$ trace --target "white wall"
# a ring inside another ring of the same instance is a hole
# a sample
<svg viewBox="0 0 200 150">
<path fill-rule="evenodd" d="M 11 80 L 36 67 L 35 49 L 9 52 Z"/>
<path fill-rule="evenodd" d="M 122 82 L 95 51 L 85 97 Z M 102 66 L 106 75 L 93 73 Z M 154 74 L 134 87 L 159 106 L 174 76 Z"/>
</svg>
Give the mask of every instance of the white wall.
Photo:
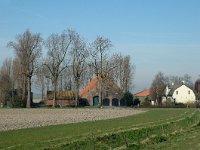
<svg viewBox="0 0 200 150">
<path fill-rule="evenodd" d="M 165 95 L 168 95 L 170 91 L 169 87 L 167 86 L 166 85 L 165 91 Z"/>
<path fill-rule="evenodd" d="M 174 92 L 172 96 L 173 99 L 175 99 L 175 102 L 178 103 L 184 103 L 191 102 L 195 102 L 196 98 L 194 93 L 191 89 L 184 85 L 180 86 L 182 87 L 177 88 Z"/>
</svg>

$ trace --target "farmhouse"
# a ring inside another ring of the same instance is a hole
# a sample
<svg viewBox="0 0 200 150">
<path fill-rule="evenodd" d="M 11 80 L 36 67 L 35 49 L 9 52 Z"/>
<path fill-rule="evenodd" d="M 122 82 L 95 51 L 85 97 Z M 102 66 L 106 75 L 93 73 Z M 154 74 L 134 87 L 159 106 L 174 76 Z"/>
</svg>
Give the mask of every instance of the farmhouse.
<svg viewBox="0 0 200 150">
<path fill-rule="evenodd" d="M 183 83 L 184 84 L 179 85 L 175 85 L 177 84 L 173 85 L 170 89 L 167 85 L 166 90 L 167 97 L 171 99 L 172 102 L 177 103 L 181 103 L 185 104 L 188 103 L 192 103 L 196 101 L 196 98 L 194 93 L 193 90 L 188 87 Z"/>
<path fill-rule="evenodd" d="M 144 102 L 146 98 L 147 99 L 151 100 L 151 93 L 150 89 L 145 89 L 147 90 L 144 90 L 135 94 L 134 93 L 134 97 L 139 99 L 141 101 L 139 102 Z"/>
<path fill-rule="evenodd" d="M 109 79 L 102 81 L 102 105 L 105 106 L 120 106 L 120 99 L 122 98 L 123 94 L 122 90 L 115 84 L 113 80 Z M 88 104 L 92 106 L 98 106 L 96 105 L 100 104 L 99 96 L 99 92 L 98 92 L 100 87 L 99 84 L 100 81 L 96 78 L 94 78 L 94 79 L 90 81 L 86 87 L 80 92 L 80 97 L 83 99 L 87 100 Z"/>
</svg>

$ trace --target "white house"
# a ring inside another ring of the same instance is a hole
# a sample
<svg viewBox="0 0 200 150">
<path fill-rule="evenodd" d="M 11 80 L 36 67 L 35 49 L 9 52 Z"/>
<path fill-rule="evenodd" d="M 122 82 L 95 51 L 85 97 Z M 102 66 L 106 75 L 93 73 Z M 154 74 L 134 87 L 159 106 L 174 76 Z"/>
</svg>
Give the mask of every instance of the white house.
<svg viewBox="0 0 200 150">
<path fill-rule="evenodd" d="M 192 103 L 196 101 L 196 98 L 194 93 L 193 90 L 186 86 L 187 85 L 181 84 L 183 85 L 173 85 L 172 88 L 168 88 L 168 86 L 166 92 L 167 90 L 168 94 L 166 93 L 168 98 L 171 98 L 172 101 L 176 103 L 181 103 L 185 104 L 188 103 Z"/>
</svg>

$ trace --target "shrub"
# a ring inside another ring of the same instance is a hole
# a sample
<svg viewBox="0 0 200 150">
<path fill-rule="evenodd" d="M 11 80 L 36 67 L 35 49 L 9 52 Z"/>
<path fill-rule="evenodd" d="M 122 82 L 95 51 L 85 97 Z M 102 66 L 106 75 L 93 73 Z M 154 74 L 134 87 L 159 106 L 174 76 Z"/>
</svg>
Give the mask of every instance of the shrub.
<svg viewBox="0 0 200 150">
<path fill-rule="evenodd" d="M 197 102 L 188 102 L 187 104 L 186 102 L 186 107 L 193 108 L 194 108 L 198 107 L 199 103 Z"/>
<path fill-rule="evenodd" d="M 174 107 L 175 103 L 174 105 L 174 101 L 173 103 L 172 100 L 169 98 L 167 98 L 166 101 L 164 101 L 162 106 L 165 107 L 169 108 Z"/>
<path fill-rule="evenodd" d="M 134 106 L 139 104 L 140 106 L 140 101 L 137 97 L 136 100 L 135 98 L 133 104 Z"/>
<path fill-rule="evenodd" d="M 182 103 L 175 103 L 175 108 L 186 108 L 186 105 Z"/>
<path fill-rule="evenodd" d="M 151 101 L 147 96 L 143 102 L 142 102 L 141 106 L 144 107 L 151 107 Z"/>
<path fill-rule="evenodd" d="M 196 102 L 196 107 L 199 108 L 200 108 L 200 101 L 198 99 Z"/>
<path fill-rule="evenodd" d="M 120 102 L 121 106 L 132 106 L 133 104 L 133 97 L 132 93 L 128 92 L 126 92 Z"/>
<path fill-rule="evenodd" d="M 161 136 L 158 135 L 154 137 L 152 142 L 155 143 L 159 143 L 167 141 L 167 137 L 160 135 Z"/>
<path fill-rule="evenodd" d="M 24 102 L 20 96 L 14 96 L 14 98 L 12 102 L 11 103 L 12 107 L 16 108 L 20 108 L 25 107 L 25 106 Z"/>
<path fill-rule="evenodd" d="M 199 108 L 200 107 L 200 103 L 198 102 L 189 102 L 185 104 L 183 103 L 176 103 L 175 106 L 177 108 Z"/>
<path fill-rule="evenodd" d="M 195 92 L 196 99 L 199 100 L 200 100 L 200 93 L 199 92 Z"/>
</svg>

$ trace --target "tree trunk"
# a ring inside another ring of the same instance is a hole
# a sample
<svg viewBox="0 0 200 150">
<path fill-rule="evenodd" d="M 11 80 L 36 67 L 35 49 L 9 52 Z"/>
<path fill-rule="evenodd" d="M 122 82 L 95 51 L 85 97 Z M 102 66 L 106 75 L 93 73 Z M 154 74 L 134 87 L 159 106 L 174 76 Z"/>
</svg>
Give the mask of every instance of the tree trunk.
<svg viewBox="0 0 200 150">
<path fill-rule="evenodd" d="M 27 85 L 27 79 L 25 75 L 23 73 L 23 77 L 22 90 L 22 96 L 23 106 L 25 107 L 27 103 L 26 97 Z"/>
<path fill-rule="evenodd" d="M 29 108 L 31 107 L 31 76 L 29 76 L 28 79 L 28 91 L 27 102 L 26 107 Z"/>
<path fill-rule="evenodd" d="M 14 83 L 12 78 L 12 92 L 11 105 L 13 104 L 14 100 Z M 12 107 L 13 107 L 13 106 L 12 105 Z"/>
<path fill-rule="evenodd" d="M 99 94 L 99 98 L 101 107 L 102 107 L 102 103 L 103 105 L 102 100 L 102 81 L 103 67 L 103 53 L 101 53 L 101 64 L 100 68 L 101 66 L 100 71 L 100 76 L 99 81 L 100 85 Z M 99 48 L 101 49 L 101 47 Z M 101 51 L 102 50 L 100 50 L 100 51 Z"/>
<path fill-rule="evenodd" d="M 42 92 L 41 90 L 42 94 L 42 102 L 44 99 L 44 85 L 42 83 Z"/>
<path fill-rule="evenodd" d="M 99 78 L 99 100 L 101 107 L 103 103 L 102 102 L 102 80 L 103 79 Z"/>
<path fill-rule="evenodd" d="M 79 105 L 78 104 L 79 96 L 79 81 L 80 80 L 76 79 L 76 88 L 75 99 L 76 103 L 75 101 L 75 106 Z"/>
<path fill-rule="evenodd" d="M 55 80 L 54 85 L 54 92 L 53 103 L 53 107 L 55 107 L 56 97 L 57 86 L 57 82 Z"/>
</svg>

